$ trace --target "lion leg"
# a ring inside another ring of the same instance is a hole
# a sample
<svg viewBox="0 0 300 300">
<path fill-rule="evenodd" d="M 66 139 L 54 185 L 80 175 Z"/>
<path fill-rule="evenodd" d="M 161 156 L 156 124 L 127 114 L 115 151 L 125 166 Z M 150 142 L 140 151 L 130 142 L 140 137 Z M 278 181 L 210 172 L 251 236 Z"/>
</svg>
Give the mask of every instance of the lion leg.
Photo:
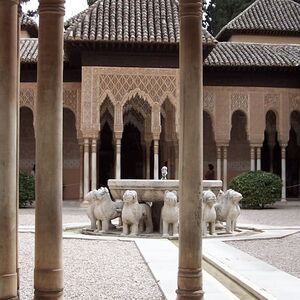
<svg viewBox="0 0 300 300">
<path fill-rule="evenodd" d="M 169 235 L 168 230 L 168 226 L 169 224 L 165 221 L 163 221 L 163 237 L 166 237 L 166 239 Z"/>
<path fill-rule="evenodd" d="M 202 235 L 205 236 L 207 235 L 207 224 L 204 220 L 202 223 Z"/>
<path fill-rule="evenodd" d="M 108 220 L 102 220 L 102 232 L 107 232 L 109 229 L 110 221 Z"/>
<path fill-rule="evenodd" d="M 144 231 L 144 221 L 141 219 L 139 222 L 138 228 L 138 232 L 141 233 L 145 232 Z"/>
<path fill-rule="evenodd" d="M 101 225 L 101 221 L 99 220 L 97 220 L 97 230 L 96 228 L 95 232 L 100 232 L 102 227 Z"/>
<path fill-rule="evenodd" d="M 212 235 L 216 235 L 215 226 L 215 222 L 211 222 L 210 225 L 210 234 Z"/>
<path fill-rule="evenodd" d="M 173 230 L 173 235 L 174 237 L 178 237 L 178 222 L 176 222 L 172 224 Z"/>
<path fill-rule="evenodd" d="M 93 212 L 94 206 L 90 206 L 87 210 L 87 214 L 91 222 L 91 230 L 96 230 L 97 227 L 96 223 L 97 221 L 95 217 Z"/>
<path fill-rule="evenodd" d="M 237 225 L 237 220 L 236 218 L 233 222 L 233 231 L 236 231 Z"/>
<path fill-rule="evenodd" d="M 131 234 L 131 236 L 135 236 L 138 235 L 139 231 L 138 232 L 139 226 L 139 224 L 138 223 L 134 223 L 133 225 L 132 223 L 131 230 L 130 236 Z"/>
<path fill-rule="evenodd" d="M 231 226 L 232 228 L 231 224 L 232 226 L 231 221 L 232 220 L 227 219 L 226 222 L 226 232 L 228 233 L 232 233 L 231 229 L 232 230 Z"/>
<path fill-rule="evenodd" d="M 123 224 L 123 228 L 122 235 L 128 235 L 129 233 L 129 231 L 128 224 L 124 223 Z"/>
</svg>

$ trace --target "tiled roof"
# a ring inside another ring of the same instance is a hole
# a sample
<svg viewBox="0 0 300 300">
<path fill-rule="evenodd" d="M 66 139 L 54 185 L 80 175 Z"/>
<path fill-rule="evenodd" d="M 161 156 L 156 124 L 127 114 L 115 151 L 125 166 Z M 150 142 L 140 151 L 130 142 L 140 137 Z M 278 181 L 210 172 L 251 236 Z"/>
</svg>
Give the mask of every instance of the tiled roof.
<svg viewBox="0 0 300 300">
<path fill-rule="evenodd" d="M 20 42 L 20 51 L 21 63 L 37 63 L 38 53 L 38 39 L 27 38 L 25 39 L 21 39 Z"/>
<path fill-rule="evenodd" d="M 297 3 L 291 0 L 257 0 L 244 11 L 225 26 L 217 36 L 217 39 L 221 41 L 226 40 L 232 33 L 253 32 L 260 33 L 258 32 L 269 33 L 277 35 L 282 35 L 291 34 L 300 36 L 300 4 Z"/>
<path fill-rule="evenodd" d="M 264 44 L 235 43 L 227 42 L 221 42 L 214 48 L 205 61 L 205 66 L 216 67 L 300 67 L 300 45 L 286 45 Z"/>
<path fill-rule="evenodd" d="M 38 28 L 37 24 L 32 18 L 25 14 L 22 14 L 20 19 L 21 27 L 22 30 L 26 30 L 30 33 L 31 37 L 37 37 L 38 33 Z"/>
<path fill-rule="evenodd" d="M 86 10 L 70 19 L 66 23 L 66 29 L 65 38 L 68 40 L 93 41 L 144 42 L 154 42 L 175 43 L 179 43 L 179 16 L 178 3 L 172 0 L 98 0 Z M 205 30 L 203 30 L 203 41 L 209 44 L 213 44 L 217 41 Z"/>
</svg>

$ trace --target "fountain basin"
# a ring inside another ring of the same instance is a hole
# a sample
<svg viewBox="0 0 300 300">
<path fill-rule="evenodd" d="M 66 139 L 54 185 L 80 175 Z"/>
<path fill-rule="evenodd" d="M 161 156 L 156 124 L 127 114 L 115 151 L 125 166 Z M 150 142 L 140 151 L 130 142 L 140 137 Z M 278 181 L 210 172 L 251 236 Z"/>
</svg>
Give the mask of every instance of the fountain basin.
<svg viewBox="0 0 300 300">
<path fill-rule="evenodd" d="M 173 191 L 179 191 L 179 180 L 144 180 L 116 179 L 112 179 L 108 181 L 108 186 L 111 193 L 114 199 L 122 199 L 123 195 L 126 190 L 134 190 L 137 192 L 139 201 L 148 202 L 160 202 L 164 200 L 164 194 L 166 190 Z M 206 190 L 211 189 L 216 195 L 222 187 L 222 181 L 218 180 L 203 180 L 203 189 Z"/>
</svg>

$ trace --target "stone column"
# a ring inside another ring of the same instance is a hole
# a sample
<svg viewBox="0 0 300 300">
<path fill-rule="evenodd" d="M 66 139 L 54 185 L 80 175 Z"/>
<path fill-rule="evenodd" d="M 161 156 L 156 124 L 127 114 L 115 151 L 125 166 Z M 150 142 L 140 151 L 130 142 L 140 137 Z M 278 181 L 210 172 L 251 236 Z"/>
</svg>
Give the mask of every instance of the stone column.
<svg viewBox="0 0 300 300">
<path fill-rule="evenodd" d="M 150 169 L 151 163 L 150 165 L 151 147 L 151 141 L 147 141 L 145 142 L 146 152 L 146 179 L 150 179 Z"/>
<path fill-rule="evenodd" d="M 203 86 L 202 25 L 202 1 L 194 0 L 179 0 L 180 14 L 180 120 L 180 160 L 179 175 L 180 181 L 179 185 L 180 213 L 179 263 L 178 278 L 177 300 L 203 299 L 202 264 L 202 232 L 201 228 L 202 208 L 202 188 L 203 152 Z"/>
<path fill-rule="evenodd" d="M 80 184 L 79 189 L 80 193 L 79 198 L 80 196 L 80 201 L 82 201 L 84 197 L 83 189 L 84 191 L 83 184 L 83 165 L 84 167 L 83 160 L 84 146 L 82 142 L 80 142 L 80 172 Z"/>
<path fill-rule="evenodd" d="M 39 13 L 39 52 L 37 90 L 36 117 L 36 213 L 35 250 L 35 264 L 34 277 L 35 299 L 63 299 L 63 291 L 64 287 L 63 278 L 62 243 L 62 188 L 63 182 L 62 178 L 63 162 L 62 142 L 63 122 L 63 68 L 64 20 L 64 0 L 40 0 Z"/>
<path fill-rule="evenodd" d="M 217 180 L 221 180 L 221 157 L 222 159 L 221 151 L 221 147 L 217 146 Z"/>
<path fill-rule="evenodd" d="M 18 81 L 17 52 L 18 46 L 17 42 L 18 22 L 18 1 L 7 0 L 5 1 L 0 1 L 0 34 L 1 38 L 0 49 L 0 138 L 1 141 L 0 146 L 0 299 L 17 299 L 17 267 L 16 260 L 17 256 L 16 249 L 16 238 L 17 234 L 16 229 L 16 218 L 17 168 L 17 163 L 16 159 L 17 155 L 17 101 Z"/>
<path fill-rule="evenodd" d="M 227 189 L 227 171 L 228 173 L 227 166 L 227 155 L 228 151 L 227 146 L 224 146 L 223 149 L 223 188 L 225 192 Z"/>
<path fill-rule="evenodd" d="M 91 148 L 91 189 L 93 190 L 97 188 L 97 141 L 96 139 L 92 139 Z"/>
<path fill-rule="evenodd" d="M 251 171 L 255 171 L 255 147 L 253 147 L 251 146 L 250 152 L 250 156 L 251 164 L 250 163 L 251 167 Z"/>
<path fill-rule="evenodd" d="M 89 139 L 84 139 L 84 165 L 83 180 L 84 184 L 83 193 L 83 198 L 90 190 L 90 184 L 89 186 L 90 178 L 90 161 L 89 156 L 90 150 Z"/>
<path fill-rule="evenodd" d="M 257 162 L 257 169 L 258 171 L 261 170 L 261 148 L 259 147 L 256 148 Z"/>
<path fill-rule="evenodd" d="M 175 144 L 175 179 L 178 179 L 179 177 L 179 146 L 177 141 Z"/>
<path fill-rule="evenodd" d="M 120 137 L 116 137 L 116 142 L 115 140 L 116 146 L 116 179 L 121 179 L 121 139 Z"/>
<path fill-rule="evenodd" d="M 281 200 L 282 202 L 286 202 L 287 201 L 286 198 L 286 149 L 287 145 L 282 145 L 281 148 L 281 170 L 282 188 L 282 196 Z"/>
<path fill-rule="evenodd" d="M 158 180 L 159 178 L 159 140 L 154 140 L 154 180 Z"/>
</svg>

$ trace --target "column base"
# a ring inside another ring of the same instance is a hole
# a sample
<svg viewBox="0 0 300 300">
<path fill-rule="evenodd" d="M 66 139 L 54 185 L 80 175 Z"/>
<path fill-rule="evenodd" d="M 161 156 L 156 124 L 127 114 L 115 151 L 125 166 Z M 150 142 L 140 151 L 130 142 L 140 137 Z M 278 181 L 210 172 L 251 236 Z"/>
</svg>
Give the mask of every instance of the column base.
<svg viewBox="0 0 300 300">
<path fill-rule="evenodd" d="M 64 291 L 52 292 L 47 292 L 43 291 L 35 290 L 34 295 L 34 300 L 62 300 L 64 299 L 63 292 Z"/>
<path fill-rule="evenodd" d="M 204 292 L 202 290 L 196 291 L 191 291 L 179 290 L 180 289 L 176 290 L 177 296 L 176 300 L 187 300 L 191 299 L 200 300 L 204 299 Z"/>
<path fill-rule="evenodd" d="M 287 203 L 288 202 L 287 199 L 283 198 L 281 200 L 282 203 Z"/>
<path fill-rule="evenodd" d="M 0 276 L 0 299 L 5 299 L 9 300 L 13 299 L 18 299 L 17 288 L 17 273 L 13 273 L 15 274 L 8 274 Z"/>
</svg>

